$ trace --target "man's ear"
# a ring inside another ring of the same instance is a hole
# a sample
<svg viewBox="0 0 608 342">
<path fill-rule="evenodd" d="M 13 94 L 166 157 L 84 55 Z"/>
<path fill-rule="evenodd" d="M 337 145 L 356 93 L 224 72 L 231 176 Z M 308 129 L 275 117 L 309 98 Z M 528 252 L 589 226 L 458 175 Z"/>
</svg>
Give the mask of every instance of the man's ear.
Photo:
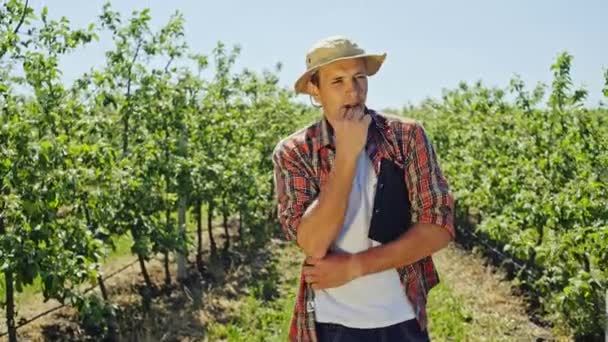
<svg viewBox="0 0 608 342">
<path fill-rule="evenodd" d="M 308 89 L 309 93 L 315 101 L 316 102 L 320 104 L 321 102 L 320 98 L 320 94 L 319 87 L 314 83 L 310 81 L 308 83 Z"/>
</svg>

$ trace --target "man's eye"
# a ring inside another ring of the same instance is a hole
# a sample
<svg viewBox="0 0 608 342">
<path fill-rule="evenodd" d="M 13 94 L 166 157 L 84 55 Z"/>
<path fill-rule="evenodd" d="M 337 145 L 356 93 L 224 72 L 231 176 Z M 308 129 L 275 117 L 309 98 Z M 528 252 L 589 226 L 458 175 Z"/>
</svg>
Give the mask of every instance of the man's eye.
<svg viewBox="0 0 608 342">
<path fill-rule="evenodd" d="M 342 82 L 342 80 L 340 79 L 336 80 L 335 80 L 331 83 L 333 84 L 337 84 Z"/>
</svg>

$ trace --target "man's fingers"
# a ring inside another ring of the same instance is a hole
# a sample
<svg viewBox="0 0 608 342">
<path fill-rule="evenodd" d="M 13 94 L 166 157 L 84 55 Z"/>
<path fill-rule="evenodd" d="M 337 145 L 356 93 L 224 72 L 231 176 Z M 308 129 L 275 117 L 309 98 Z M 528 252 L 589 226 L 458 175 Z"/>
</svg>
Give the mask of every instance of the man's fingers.
<svg viewBox="0 0 608 342">
<path fill-rule="evenodd" d="M 304 266 L 303 269 L 303 274 L 306 275 L 312 275 L 316 274 L 317 271 L 314 266 Z"/>
<path fill-rule="evenodd" d="M 349 111 L 349 107 L 342 107 L 342 119 L 346 119 Z"/>
<path fill-rule="evenodd" d="M 344 117 L 344 118 L 348 120 L 352 120 L 353 117 L 355 113 L 354 112 L 354 108 L 350 107 L 347 107 Z"/>
<path fill-rule="evenodd" d="M 349 106 L 345 107 L 346 109 L 344 116 L 345 119 L 358 121 L 363 116 L 364 112 L 363 107 L 358 105 L 356 106 Z"/>
<path fill-rule="evenodd" d="M 306 256 L 305 263 L 306 265 L 313 266 L 315 265 L 322 260 L 321 258 L 307 257 Z"/>
<path fill-rule="evenodd" d="M 303 273 L 304 281 L 311 284 L 315 285 L 319 280 L 320 276 L 319 271 L 316 267 L 312 266 L 304 266 L 303 269 Z"/>
<path fill-rule="evenodd" d="M 356 109 L 354 119 L 358 121 L 359 120 L 360 120 L 365 116 L 365 112 L 362 106 L 357 106 Z"/>
<path fill-rule="evenodd" d="M 367 124 L 369 124 L 371 121 L 372 120 L 371 115 L 365 114 L 364 114 L 361 119 L 361 121 Z"/>
<path fill-rule="evenodd" d="M 317 267 L 311 266 L 306 266 L 303 268 L 303 272 L 302 272 L 304 276 L 313 276 L 318 277 L 322 275 L 323 273 Z"/>
<path fill-rule="evenodd" d="M 317 283 L 317 277 L 312 275 L 307 275 L 309 276 L 305 276 L 305 279 L 304 277 L 306 283 L 313 283 L 311 284 Z"/>
</svg>

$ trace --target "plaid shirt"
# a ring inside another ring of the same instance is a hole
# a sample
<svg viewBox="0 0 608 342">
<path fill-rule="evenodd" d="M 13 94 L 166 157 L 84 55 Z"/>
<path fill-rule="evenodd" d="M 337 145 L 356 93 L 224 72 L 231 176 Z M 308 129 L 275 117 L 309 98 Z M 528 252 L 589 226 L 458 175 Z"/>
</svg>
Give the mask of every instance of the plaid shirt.
<svg viewBox="0 0 608 342">
<path fill-rule="evenodd" d="M 368 134 L 366 150 L 378 175 L 381 158 L 391 159 L 405 170 L 404 175 L 412 208 L 412 222 L 436 224 L 446 229 L 454 238 L 453 213 L 453 197 L 446 180 L 438 164 L 435 152 L 422 126 L 413 120 L 379 114 L 370 110 L 372 121 Z M 335 137 L 331 126 L 324 118 L 278 142 L 273 152 L 274 178 L 278 204 L 278 218 L 287 240 L 296 241 L 296 231 L 302 217 L 307 208 L 316 198 L 327 180 L 334 161 L 335 147 Z M 414 307 L 417 320 L 424 330 L 427 326 L 426 302 L 429 290 L 439 283 L 439 277 L 430 255 L 414 263 L 397 269 L 403 288 Z M 299 342 L 316 341 L 314 301 L 314 291 L 301 274 L 298 292 L 290 327 L 289 336 L 290 340 Z"/>
</svg>

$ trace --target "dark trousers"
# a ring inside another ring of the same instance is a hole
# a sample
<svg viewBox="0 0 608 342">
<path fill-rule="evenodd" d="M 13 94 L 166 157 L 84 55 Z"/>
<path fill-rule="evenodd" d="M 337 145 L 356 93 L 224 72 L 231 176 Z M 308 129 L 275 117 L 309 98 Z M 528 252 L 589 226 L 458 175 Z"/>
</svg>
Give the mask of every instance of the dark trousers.
<svg viewBox="0 0 608 342">
<path fill-rule="evenodd" d="M 415 318 L 390 326 L 380 328 L 362 329 L 346 327 L 338 324 L 326 323 L 316 323 L 317 334 L 319 342 L 336 342 L 340 341 L 365 342 L 409 342 L 430 341 L 428 331 L 423 331 Z"/>
</svg>

